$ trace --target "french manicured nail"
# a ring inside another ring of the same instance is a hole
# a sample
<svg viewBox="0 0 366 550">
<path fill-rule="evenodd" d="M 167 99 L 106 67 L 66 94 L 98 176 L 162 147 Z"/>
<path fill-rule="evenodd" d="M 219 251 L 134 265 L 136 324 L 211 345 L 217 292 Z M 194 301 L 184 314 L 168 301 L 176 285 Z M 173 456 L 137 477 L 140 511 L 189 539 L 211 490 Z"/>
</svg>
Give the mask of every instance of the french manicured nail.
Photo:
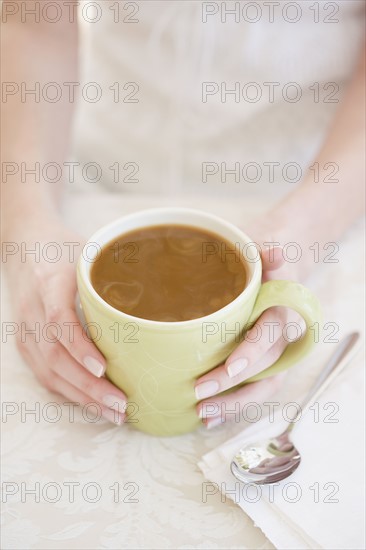
<svg viewBox="0 0 366 550">
<path fill-rule="evenodd" d="M 101 362 L 90 356 L 88 356 L 84 358 L 83 363 L 86 369 L 96 377 L 100 377 L 104 374 L 105 368 Z"/>
<path fill-rule="evenodd" d="M 124 413 L 126 408 L 126 400 L 123 399 L 112 394 L 108 394 L 103 397 L 102 401 L 104 405 L 119 412 L 120 413 Z"/>
<path fill-rule="evenodd" d="M 211 381 L 203 382 L 199 384 L 195 387 L 195 391 L 196 397 L 199 400 L 204 399 L 210 397 L 218 392 L 219 388 L 219 383 L 216 381 Z"/>
<path fill-rule="evenodd" d="M 240 373 L 247 367 L 249 362 L 246 358 L 239 358 L 227 365 L 227 372 L 230 378 L 232 378 L 236 376 Z"/>
<path fill-rule="evenodd" d="M 221 415 L 211 419 L 210 420 L 206 425 L 207 429 L 211 429 L 221 424 L 223 424 L 224 420 L 222 420 Z"/>
<path fill-rule="evenodd" d="M 123 423 L 123 416 L 116 411 L 111 409 L 104 409 L 103 412 L 103 417 L 109 421 L 117 425 L 122 425 Z"/>
</svg>

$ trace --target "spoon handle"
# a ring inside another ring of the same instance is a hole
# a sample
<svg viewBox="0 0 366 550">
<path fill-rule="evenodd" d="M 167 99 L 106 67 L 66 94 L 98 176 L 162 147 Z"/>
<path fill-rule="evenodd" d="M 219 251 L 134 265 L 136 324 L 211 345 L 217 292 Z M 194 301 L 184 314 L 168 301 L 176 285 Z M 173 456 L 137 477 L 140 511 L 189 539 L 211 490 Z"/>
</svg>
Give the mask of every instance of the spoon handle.
<svg viewBox="0 0 366 550">
<path fill-rule="evenodd" d="M 320 394 L 343 369 L 346 366 L 357 351 L 358 346 L 354 346 L 359 340 L 360 336 L 358 332 L 353 332 L 343 338 L 325 365 L 316 381 L 306 395 L 301 404 L 298 412 L 291 423 L 289 425 L 291 428 L 298 418 Z"/>
</svg>

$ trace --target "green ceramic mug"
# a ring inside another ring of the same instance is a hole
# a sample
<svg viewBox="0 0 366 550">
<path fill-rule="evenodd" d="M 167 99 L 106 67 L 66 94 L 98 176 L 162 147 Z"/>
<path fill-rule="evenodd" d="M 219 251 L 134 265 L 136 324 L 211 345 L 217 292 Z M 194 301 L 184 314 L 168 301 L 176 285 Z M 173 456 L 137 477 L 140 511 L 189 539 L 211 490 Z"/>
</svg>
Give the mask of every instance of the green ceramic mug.
<svg viewBox="0 0 366 550">
<path fill-rule="evenodd" d="M 119 219 L 96 232 L 87 243 L 78 263 L 77 275 L 80 298 L 86 321 L 94 327 L 94 341 L 107 360 L 107 377 L 128 396 L 130 404 L 128 408 L 129 421 L 135 428 L 154 435 L 165 436 L 177 435 L 194 430 L 201 422 L 196 413 L 196 400 L 194 386 L 196 379 L 224 361 L 238 344 L 238 336 L 243 337 L 246 331 L 265 310 L 273 306 L 285 306 L 296 310 L 306 322 L 307 330 L 301 339 L 289 345 L 278 361 L 269 368 L 247 381 L 249 382 L 274 375 L 288 368 L 307 354 L 313 344 L 313 333 L 309 328 L 321 318 L 319 302 L 310 291 L 298 283 L 287 281 L 272 281 L 262 284 L 262 267 L 258 252 L 251 239 L 235 226 L 211 214 L 186 208 L 159 208 L 135 213 Z M 181 322 L 164 322 L 140 319 L 116 310 L 102 299 L 93 288 L 90 279 L 90 270 L 100 248 L 120 235 L 138 228 L 162 224 L 176 224 L 194 226 L 216 233 L 240 249 L 246 260 L 249 276 L 249 282 L 241 294 L 227 306 L 205 317 Z"/>
</svg>

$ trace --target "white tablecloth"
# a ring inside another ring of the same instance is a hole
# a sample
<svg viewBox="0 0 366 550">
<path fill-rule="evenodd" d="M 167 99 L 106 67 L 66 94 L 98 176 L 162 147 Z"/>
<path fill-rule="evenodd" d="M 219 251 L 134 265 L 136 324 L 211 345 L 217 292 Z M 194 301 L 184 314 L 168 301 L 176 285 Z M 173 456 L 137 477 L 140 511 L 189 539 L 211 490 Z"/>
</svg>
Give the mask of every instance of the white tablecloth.
<svg viewBox="0 0 366 550">
<path fill-rule="evenodd" d="M 10 339 L 3 349 L 2 366 L 2 399 L 20 410 L 2 421 L 3 482 L 6 489 L 15 495 L 3 495 L 2 514 L 2 548 L 77 549 L 106 548 L 237 549 L 271 549 L 272 545 L 244 512 L 229 499 L 222 503 L 220 492 L 203 503 L 202 486 L 205 480 L 197 465 L 201 457 L 243 429 L 245 423 L 222 426 L 210 432 L 202 428 L 195 433 L 173 438 L 155 438 L 133 430 L 130 426 L 116 427 L 103 421 L 93 424 L 84 420 L 80 412 L 76 410 L 74 421 L 70 421 L 67 407 L 63 406 L 61 418 L 52 424 L 49 419 L 54 417 L 56 409 L 47 408 L 47 403 L 54 402 L 61 404 L 66 401 L 42 388 L 17 352 L 14 340 Z M 172 204 L 201 208 L 243 225 L 267 206 L 253 198 L 235 202 L 195 197 L 180 199 L 93 194 L 70 197 L 64 206 L 67 222 L 87 237 L 97 228 L 115 218 L 138 209 Z M 320 297 L 324 307 L 325 319 L 339 324 L 341 334 L 360 326 L 362 276 L 361 261 L 358 257 L 362 247 L 362 228 L 359 223 L 346 235 L 339 252 L 340 264 L 319 264 L 318 273 L 307 283 Z M 5 286 L 3 292 L 3 321 L 14 321 Z M 287 393 L 292 378 L 298 375 L 297 366 L 289 375 L 278 401 L 287 402 L 292 398 Z M 27 415 L 27 422 L 21 420 L 26 408 L 39 408 L 35 415 Z M 37 495 L 26 493 L 32 488 L 36 490 Z M 302 375 L 311 378 L 311 369 Z M 75 482 L 73 497 L 70 482 Z"/>
</svg>

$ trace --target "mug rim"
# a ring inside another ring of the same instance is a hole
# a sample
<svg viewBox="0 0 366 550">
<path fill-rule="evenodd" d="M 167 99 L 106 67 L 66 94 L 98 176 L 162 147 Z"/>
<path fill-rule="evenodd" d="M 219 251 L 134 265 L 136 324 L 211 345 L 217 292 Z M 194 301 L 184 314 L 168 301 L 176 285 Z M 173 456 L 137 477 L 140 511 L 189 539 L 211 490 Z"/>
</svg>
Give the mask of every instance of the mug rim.
<svg viewBox="0 0 366 550">
<path fill-rule="evenodd" d="M 247 243 L 255 243 L 240 228 L 220 217 L 202 210 L 183 207 L 161 207 L 139 210 L 116 219 L 100 228 L 90 236 L 83 247 L 83 251 L 80 255 L 77 265 L 78 272 L 87 291 L 105 310 L 112 314 L 126 318 L 131 322 L 137 323 L 151 327 L 168 328 L 188 327 L 208 320 L 212 321 L 214 316 L 218 316 L 228 312 L 251 293 L 261 281 L 262 271 L 262 263 L 260 255 L 254 263 L 254 267 L 248 284 L 238 296 L 228 304 L 221 308 L 209 314 L 202 317 L 181 321 L 162 321 L 140 318 L 124 312 L 115 308 L 106 302 L 97 292 L 92 285 L 90 275 L 91 267 L 87 271 L 87 266 L 93 262 L 85 260 L 83 253 L 85 248 L 91 243 L 98 244 L 101 248 L 111 240 L 102 239 L 102 236 L 115 228 L 117 228 L 124 222 L 132 219 L 136 217 L 153 214 L 163 214 L 168 213 L 175 214 L 192 214 L 212 221 L 230 230 Z M 156 225 L 172 225 L 173 222 L 162 222 L 156 223 L 152 222 L 142 223 L 132 230 L 130 229 L 124 232 L 122 228 L 119 235 L 132 231 L 138 228 L 149 227 Z M 203 229 L 194 223 L 182 222 L 176 221 L 175 225 L 185 225 L 198 228 Z M 219 230 L 214 229 L 214 232 L 221 236 Z M 213 231 L 206 228 L 207 231 Z"/>
</svg>

